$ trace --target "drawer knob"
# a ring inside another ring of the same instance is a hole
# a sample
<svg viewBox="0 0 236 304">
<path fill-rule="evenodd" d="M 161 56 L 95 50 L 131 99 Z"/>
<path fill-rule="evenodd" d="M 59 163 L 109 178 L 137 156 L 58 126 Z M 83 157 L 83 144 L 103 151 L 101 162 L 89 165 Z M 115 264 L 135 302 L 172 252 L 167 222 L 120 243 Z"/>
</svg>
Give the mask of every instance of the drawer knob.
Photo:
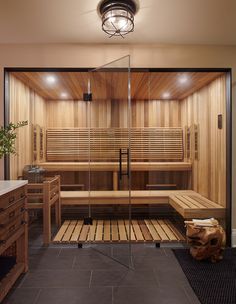
<svg viewBox="0 0 236 304">
<path fill-rule="evenodd" d="M 11 218 L 15 216 L 15 211 L 13 211 L 9 213 L 9 218 Z"/>
</svg>

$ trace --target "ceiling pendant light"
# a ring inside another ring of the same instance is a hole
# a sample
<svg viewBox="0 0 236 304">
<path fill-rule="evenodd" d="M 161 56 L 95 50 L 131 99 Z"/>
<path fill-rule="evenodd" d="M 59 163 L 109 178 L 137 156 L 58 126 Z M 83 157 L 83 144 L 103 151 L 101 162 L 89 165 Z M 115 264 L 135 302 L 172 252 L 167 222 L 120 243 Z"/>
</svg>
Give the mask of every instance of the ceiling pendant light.
<svg viewBox="0 0 236 304">
<path fill-rule="evenodd" d="M 129 33 L 134 31 L 134 16 L 137 10 L 136 4 L 134 0 L 103 0 L 99 5 L 98 9 L 100 13 L 102 20 L 102 30 L 109 35 L 109 39 L 114 36 L 119 36 L 123 38 Z"/>
</svg>

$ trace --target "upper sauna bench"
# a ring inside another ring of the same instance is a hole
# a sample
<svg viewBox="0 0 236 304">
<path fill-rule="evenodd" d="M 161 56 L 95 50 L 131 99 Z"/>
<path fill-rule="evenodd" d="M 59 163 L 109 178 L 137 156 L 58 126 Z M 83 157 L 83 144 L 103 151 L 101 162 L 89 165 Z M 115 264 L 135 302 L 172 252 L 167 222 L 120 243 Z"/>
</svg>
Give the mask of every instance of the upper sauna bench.
<svg viewBox="0 0 236 304">
<path fill-rule="evenodd" d="M 46 136 L 45 143 L 45 152 L 40 153 L 45 155 L 44 161 L 38 157 L 36 164 L 49 171 L 59 172 L 68 171 L 109 171 L 113 172 L 113 190 L 118 190 L 118 173 L 121 168 L 121 161 L 123 171 L 127 170 L 128 155 L 127 154 L 127 148 L 130 148 L 130 171 L 191 171 L 193 165 L 188 161 L 184 161 L 184 130 L 180 127 L 147 127 L 117 128 L 114 127 L 110 128 L 48 128 L 45 133 Z M 36 147 L 38 142 L 43 142 L 45 141 L 35 139 Z M 39 130 L 39 137 L 42 136 Z M 121 152 L 125 153 L 121 157 Z"/>
<path fill-rule="evenodd" d="M 59 162 L 42 162 L 37 164 L 49 171 L 89 171 L 87 170 L 96 171 L 106 171 L 119 172 L 119 163 L 117 162 Z M 192 168 L 192 164 L 189 162 L 131 162 L 131 171 L 190 171 Z M 126 170 L 126 164 L 123 165 L 124 170 Z"/>
</svg>

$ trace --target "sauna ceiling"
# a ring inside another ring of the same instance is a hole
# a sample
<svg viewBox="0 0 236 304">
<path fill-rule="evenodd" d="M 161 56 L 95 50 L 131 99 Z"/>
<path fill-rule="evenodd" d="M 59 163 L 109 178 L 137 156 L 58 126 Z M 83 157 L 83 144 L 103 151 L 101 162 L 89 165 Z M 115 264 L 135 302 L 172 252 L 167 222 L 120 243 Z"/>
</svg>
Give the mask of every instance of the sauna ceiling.
<svg viewBox="0 0 236 304">
<path fill-rule="evenodd" d="M 127 98 L 127 86 L 128 76 L 126 72 L 109 71 L 93 72 L 43 72 L 10 72 L 16 77 L 42 97 L 47 100 L 83 100 L 83 94 L 88 91 L 88 79 L 90 79 L 91 91 L 93 95 L 93 100 L 100 99 L 123 99 Z M 131 72 L 131 98 L 137 100 L 181 100 L 210 83 L 223 74 L 219 72 Z"/>
</svg>

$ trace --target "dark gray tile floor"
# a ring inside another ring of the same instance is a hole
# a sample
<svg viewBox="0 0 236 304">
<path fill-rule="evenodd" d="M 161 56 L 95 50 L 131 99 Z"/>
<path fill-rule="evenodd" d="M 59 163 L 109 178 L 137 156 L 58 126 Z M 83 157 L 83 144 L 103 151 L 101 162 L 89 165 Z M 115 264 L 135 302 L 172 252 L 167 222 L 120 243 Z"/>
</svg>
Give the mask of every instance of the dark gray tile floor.
<svg viewBox="0 0 236 304">
<path fill-rule="evenodd" d="M 74 246 L 62 246 L 52 245 L 48 247 L 42 246 L 42 242 L 41 227 L 37 225 L 30 228 L 29 268 L 29 272 L 20 278 L 8 296 L 3 302 L 3 304 L 93 304 L 142 304 L 199 304 L 198 300 L 191 288 L 187 280 L 169 246 L 164 246 L 156 249 L 154 245 L 136 244 L 131 247 L 132 254 L 133 268 L 131 269 L 125 266 L 128 262 L 128 252 L 127 245 L 107 245 L 85 246 L 81 250 Z"/>
</svg>

